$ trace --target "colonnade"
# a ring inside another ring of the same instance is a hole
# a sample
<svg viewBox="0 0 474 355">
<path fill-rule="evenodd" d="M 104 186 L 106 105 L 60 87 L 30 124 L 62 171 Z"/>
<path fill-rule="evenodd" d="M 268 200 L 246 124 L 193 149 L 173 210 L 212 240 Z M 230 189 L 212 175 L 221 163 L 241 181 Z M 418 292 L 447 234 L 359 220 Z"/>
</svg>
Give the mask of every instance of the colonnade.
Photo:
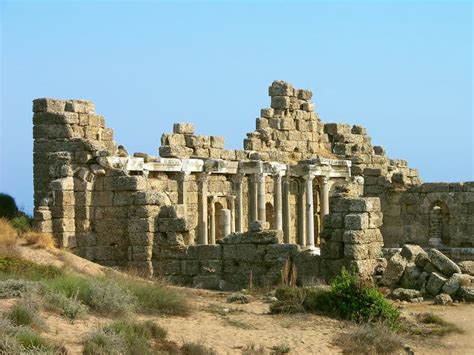
<svg viewBox="0 0 474 355">
<path fill-rule="evenodd" d="M 284 243 L 290 243 L 291 217 L 290 205 L 291 179 L 295 177 L 298 182 L 297 205 L 297 240 L 298 244 L 311 248 L 315 246 L 315 228 L 314 221 L 315 207 L 313 183 L 317 178 L 319 190 L 319 197 L 315 201 L 320 203 L 321 226 L 322 224 L 323 216 L 329 213 L 329 179 L 325 176 L 316 176 L 310 173 L 304 176 L 294 177 L 279 172 L 275 174 L 262 173 L 246 174 L 249 178 L 248 199 L 248 219 L 249 223 L 257 220 L 266 221 L 266 177 L 272 174 L 273 182 L 273 197 L 274 219 L 273 224 L 275 229 L 284 231 Z M 217 197 L 208 193 L 208 180 L 210 173 L 204 172 L 198 174 L 198 244 L 214 244 L 216 240 L 216 228 L 222 228 L 222 236 L 235 232 L 244 232 L 243 214 L 244 208 L 243 188 L 244 174 L 239 173 L 232 176 L 233 188 L 233 195 L 226 196 L 228 208 L 220 210 L 222 226 L 216 226 L 216 206 Z M 179 180 L 180 186 L 179 203 L 186 205 L 186 184 L 188 178 L 184 177 Z"/>
</svg>

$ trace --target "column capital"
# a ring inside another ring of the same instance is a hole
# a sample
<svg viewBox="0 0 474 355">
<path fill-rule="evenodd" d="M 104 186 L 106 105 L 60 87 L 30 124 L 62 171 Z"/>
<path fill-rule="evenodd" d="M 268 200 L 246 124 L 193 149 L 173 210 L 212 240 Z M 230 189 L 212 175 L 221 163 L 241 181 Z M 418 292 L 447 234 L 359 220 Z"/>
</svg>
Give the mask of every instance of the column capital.
<svg viewBox="0 0 474 355">
<path fill-rule="evenodd" d="M 309 181 L 307 180 L 312 181 L 315 177 L 316 176 L 310 173 L 307 175 L 303 176 L 303 178 L 305 181 Z"/>
<path fill-rule="evenodd" d="M 178 173 L 178 181 L 183 182 L 188 181 L 191 174 L 190 172 L 186 171 L 182 171 Z"/>
<path fill-rule="evenodd" d="M 323 175 L 319 177 L 319 181 L 323 184 L 327 184 L 329 181 L 329 177 L 325 175 Z"/>
</svg>

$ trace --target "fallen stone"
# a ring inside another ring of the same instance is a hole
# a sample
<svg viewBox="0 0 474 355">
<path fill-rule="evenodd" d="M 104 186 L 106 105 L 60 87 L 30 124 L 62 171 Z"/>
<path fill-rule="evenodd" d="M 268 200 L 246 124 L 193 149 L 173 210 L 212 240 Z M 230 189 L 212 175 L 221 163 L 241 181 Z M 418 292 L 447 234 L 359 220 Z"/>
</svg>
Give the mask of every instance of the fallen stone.
<svg viewBox="0 0 474 355">
<path fill-rule="evenodd" d="M 428 262 L 430 262 L 430 260 L 427 253 L 423 251 L 423 253 L 420 252 L 416 257 L 415 259 L 415 263 L 420 269 L 424 269 Z"/>
<path fill-rule="evenodd" d="M 381 280 L 381 285 L 393 288 L 399 281 L 405 270 L 407 263 L 406 259 L 402 257 L 399 253 L 395 253 L 390 259 L 387 264 L 385 272 Z"/>
<path fill-rule="evenodd" d="M 400 283 L 401 286 L 407 288 L 411 288 L 415 286 L 416 286 L 416 282 L 419 278 L 422 272 L 415 264 L 411 263 L 406 266 L 406 267 L 404 272 L 401 278 Z"/>
<path fill-rule="evenodd" d="M 470 276 L 474 276 L 474 261 L 463 261 L 458 264 L 462 272 L 462 273 L 472 275 Z"/>
<path fill-rule="evenodd" d="M 427 283 L 426 286 L 426 291 L 430 294 L 434 296 L 440 293 L 441 290 L 443 286 L 447 279 L 440 274 L 436 272 L 433 272 L 429 278 Z"/>
<path fill-rule="evenodd" d="M 264 221 L 257 220 L 250 223 L 249 230 L 252 232 L 257 232 L 269 229 L 269 223 Z"/>
<path fill-rule="evenodd" d="M 418 254 L 423 253 L 427 255 L 425 251 L 420 246 L 412 244 L 404 244 L 400 253 L 400 254 L 407 259 L 408 262 L 415 262 L 416 258 L 417 258 Z"/>
<path fill-rule="evenodd" d="M 434 304 L 441 305 L 447 305 L 452 303 L 453 301 L 450 295 L 445 293 L 441 293 L 443 294 L 440 294 L 435 297 Z"/>
<path fill-rule="evenodd" d="M 397 299 L 403 301 L 409 301 L 412 299 L 422 297 L 422 295 L 420 291 L 413 289 L 398 288 L 394 290 L 393 290 L 391 294 L 392 299 Z"/>
<path fill-rule="evenodd" d="M 469 286 L 471 281 L 469 275 L 455 273 L 447 280 L 442 289 L 443 292 L 451 296 L 455 296 L 457 292 L 461 286 Z"/>
<path fill-rule="evenodd" d="M 450 259 L 436 249 L 430 249 L 428 253 L 432 264 L 443 274 L 449 277 L 455 273 L 461 273 L 460 267 Z"/>
<path fill-rule="evenodd" d="M 459 297 L 463 300 L 467 302 L 474 302 L 474 287 L 461 286 L 459 289 L 458 294 Z"/>
</svg>

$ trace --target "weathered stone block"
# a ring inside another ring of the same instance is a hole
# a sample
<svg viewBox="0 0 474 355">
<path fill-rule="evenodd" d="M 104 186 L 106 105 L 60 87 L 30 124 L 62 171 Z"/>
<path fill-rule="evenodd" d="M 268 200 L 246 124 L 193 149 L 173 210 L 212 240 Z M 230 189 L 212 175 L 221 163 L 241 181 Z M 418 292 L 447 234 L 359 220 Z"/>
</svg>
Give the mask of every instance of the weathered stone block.
<svg viewBox="0 0 474 355">
<path fill-rule="evenodd" d="M 211 275 L 207 276 L 197 276 L 193 277 L 193 286 L 194 288 L 213 289 L 219 289 L 220 279 L 221 278 L 217 275 Z"/>
<path fill-rule="evenodd" d="M 344 245 L 343 243 L 333 242 L 327 242 L 323 244 L 322 244 L 320 248 L 321 257 L 325 259 L 339 259 L 343 257 L 344 253 Z"/>
<path fill-rule="evenodd" d="M 146 178 L 141 176 L 116 176 L 108 178 L 108 190 L 115 191 L 131 191 L 142 190 L 146 189 Z"/>
<path fill-rule="evenodd" d="M 290 97 L 288 96 L 272 96 L 271 101 L 271 107 L 275 109 L 289 109 L 290 107 Z"/>
<path fill-rule="evenodd" d="M 292 85 L 286 82 L 282 81 L 274 81 L 270 87 L 269 88 L 269 96 L 294 96 L 295 94 L 295 90 Z"/>
<path fill-rule="evenodd" d="M 367 244 L 344 244 L 344 255 L 346 258 L 358 260 L 371 259 L 375 259 L 379 257 L 381 253 L 382 243 L 371 243 Z"/>
<path fill-rule="evenodd" d="M 224 147 L 224 137 L 218 136 L 211 136 L 210 138 L 211 146 L 212 148 L 223 149 Z"/>
<path fill-rule="evenodd" d="M 461 286 L 469 286 L 471 283 L 471 277 L 468 275 L 455 273 L 446 281 L 442 288 L 442 292 L 443 292 L 451 296 L 455 296 Z"/>
<path fill-rule="evenodd" d="M 427 254 L 423 249 L 423 248 L 417 245 L 411 244 L 405 244 L 403 246 L 400 254 L 405 258 L 406 258 L 408 262 L 415 262 L 415 261 L 417 257 L 420 253 L 427 255 Z M 423 268 L 424 266 L 425 265 L 421 266 Z"/>
<path fill-rule="evenodd" d="M 177 232 L 188 231 L 189 229 L 189 225 L 186 219 L 182 218 L 158 218 L 156 221 L 156 231 L 163 232 Z"/>
<path fill-rule="evenodd" d="M 193 134 L 194 132 L 194 127 L 192 123 L 174 123 L 173 128 L 173 133 L 182 134 Z"/>
<path fill-rule="evenodd" d="M 216 260 L 221 259 L 222 255 L 222 246 L 220 245 L 198 245 L 196 246 L 195 246 L 197 250 L 199 260 Z"/>
<path fill-rule="evenodd" d="M 395 253 L 390 259 L 387 264 L 387 266 L 381 280 L 380 279 L 380 284 L 389 287 L 393 288 L 399 281 L 403 274 L 407 265 L 406 259 L 402 257 L 399 253 Z"/>
<path fill-rule="evenodd" d="M 427 283 L 426 286 L 426 291 L 430 294 L 434 296 L 438 294 L 441 290 L 444 284 L 447 280 L 447 279 L 440 274 L 436 272 L 433 272 L 429 278 Z"/>
<path fill-rule="evenodd" d="M 256 262 L 257 246 L 253 244 L 237 244 L 233 245 L 223 245 L 223 259 L 231 259 L 245 261 L 252 261 Z"/>
<path fill-rule="evenodd" d="M 39 98 L 41 99 L 37 99 L 33 100 L 33 112 L 60 112 L 65 110 L 66 103 L 64 100 L 60 100 L 47 98 Z"/>
<path fill-rule="evenodd" d="M 272 108 L 263 108 L 265 109 L 261 109 L 261 117 L 266 118 L 272 118 L 274 115 L 274 109 Z"/>
<path fill-rule="evenodd" d="M 350 230 L 344 231 L 343 235 L 343 239 L 344 243 L 357 244 L 378 243 L 383 243 L 383 237 L 379 229 L 367 229 L 365 230 Z"/>
<path fill-rule="evenodd" d="M 432 264 L 443 274 L 449 277 L 455 273 L 461 273 L 460 267 L 450 259 L 436 249 L 431 249 L 427 252 Z"/>
<path fill-rule="evenodd" d="M 369 215 L 369 228 L 380 228 L 383 224 L 383 216 L 382 212 L 370 212 Z"/>
<path fill-rule="evenodd" d="M 349 214 L 345 216 L 344 221 L 345 228 L 349 230 L 363 230 L 368 228 L 369 226 L 369 218 L 368 213 L 361 213 L 359 214 Z"/>
</svg>

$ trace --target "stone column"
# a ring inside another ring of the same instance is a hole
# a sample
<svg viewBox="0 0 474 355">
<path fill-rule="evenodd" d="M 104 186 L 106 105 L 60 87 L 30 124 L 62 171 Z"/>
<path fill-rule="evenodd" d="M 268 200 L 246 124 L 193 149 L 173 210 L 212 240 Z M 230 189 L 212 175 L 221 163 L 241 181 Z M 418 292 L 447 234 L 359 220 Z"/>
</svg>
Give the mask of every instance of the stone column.
<svg viewBox="0 0 474 355">
<path fill-rule="evenodd" d="M 248 196 L 249 202 L 249 224 L 254 221 L 258 220 L 257 207 L 257 178 L 255 174 L 252 174 L 249 180 L 249 198 Z"/>
<path fill-rule="evenodd" d="M 208 173 L 200 173 L 198 176 L 198 217 L 199 229 L 198 244 L 208 244 L 208 195 Z"/>
<path fill-rule="evenodd" d="M 215 209 L 215 205 L 216 197 L 214 196 L 210 196 L 209 200 L 210 206 L 210 212 L 209 210 L 210 216 L 209 239 L 209 244 L 215 244 L 216 240 L 216 225 L 215 220 L 216 222 Z"/>
<path fill-rule="evenodd" d="M 313 182 L 314 176 L 309 175 L 304 178 L 306 187 L 305 186 L 306 192 L 306 245 L 309 247 L 314 247 L 315 243 L 314 242 L 314 215 L 313 192 Z"/>
<path fill-rule="evenodd" d="M 233 218 L 235 222 L 235 231 L 239 233 L 243 232 L 243 205 L 242 186 L 243 174 L 238 174 L 233 177 L 233 183 L 235 198 L 235 215 Z"/>
<path fill-rule="evenodd" d="M 230 211 L 230 222 L 231 232 L 234 233 L 235 231 L 235 201 L 236 197 L 234 196 L 228 196 L 227 199 L 228 203 L 228 207 Z"/>
<path fill-rule="evenodd" d="M 265 204 L 266 200 L 265 177 L 265 174 L 261 173 L 260 173 L 255 176 L 257 176 L 258 206 L 258 220 L 261 221 L 266 221 L 266 208 Z"/>
<path fill-rule="evenodd" d="M 222 209 L 221 212 L 221 224 L 222 236 L 223 238 L 227 236 L 231 233 L 231 211 L 228 209 Z"/>
<path fill-rule="evenodd" d="M 274 211 L 275 229 L 278 230 L 283 230 L 282 213 L 282 178 L 280 174 L 275 174 L 274 176 L 273 174 L 274 196 Z"/>
<path fill-rule="evenodd" d="M 284 177 L 283 181 L 283 185 L 282 208 L 283 221 L 284 242 L 286 243 L 290 243 L 290 206 L 289 202 L 290 192 L 290 176 L 288 175 Z"/>
<path fill-rule="evenodd" d="M 320 196 L 320 202 L 321 224 L 323 228 L 323 222 L 324 218 L 323 217 L 328 214 L 329 214 L 329 186 L 328 181 L 329 183 L 329 178 L 325 176 L 324 175 L 321 179 Z"/>
<path fill-rule="evenodd" d="M 184 209 L 185 214 L 185 218 L 187 216 L 186 211 L 187 213 L 187 182 L 189 179 L 190 174 L 187 172 L 182 172 L 179 174 L 178 181 L 178 204 L 182 204 Z"/>
<path fill-rule="evenodd" d="M 304 182 L 300 179 L 298 182 L 298 217 L 297 215 L 298 223 L 298 244 L 302 246 L 305 246 L 305 236 L 306 238 L 305 231 L 305 202 L 306 204 L 305 197 L 305 186 Z"/>
</svg>

